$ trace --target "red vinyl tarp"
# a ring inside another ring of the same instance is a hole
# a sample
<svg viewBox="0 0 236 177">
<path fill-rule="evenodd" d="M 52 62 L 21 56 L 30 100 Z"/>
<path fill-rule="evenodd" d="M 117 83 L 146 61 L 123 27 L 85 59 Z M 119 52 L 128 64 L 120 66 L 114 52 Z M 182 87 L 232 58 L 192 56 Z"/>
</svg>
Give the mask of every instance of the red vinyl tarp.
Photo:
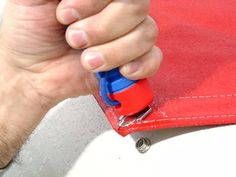
<svg viewBox="0 0 236 177">
<path fill-rule="evenodd" d="M 153 111 L 145 120 L 124 128 L 119 128 L 118 121 L 119 116 L 112 107 L 107 106 L 99 96 L 95 96 L 115 130 L 122 135 L 126 135 L 134 132 L 164 128 L 191 126 L 195 126 L 236 123 L 236 0 L 206 0 L 202 1 L 198 0 L 153 0 L 151 7 L 151 15 L 157 22 L 160 29 L 160 34 L 156 44 L 162 49 L 164 56 L 164 61 L 160 70 L 157 75 L 149 79 L 151 85 L 155 95 L 154 101 L 152 105 Z"/>
</svg>

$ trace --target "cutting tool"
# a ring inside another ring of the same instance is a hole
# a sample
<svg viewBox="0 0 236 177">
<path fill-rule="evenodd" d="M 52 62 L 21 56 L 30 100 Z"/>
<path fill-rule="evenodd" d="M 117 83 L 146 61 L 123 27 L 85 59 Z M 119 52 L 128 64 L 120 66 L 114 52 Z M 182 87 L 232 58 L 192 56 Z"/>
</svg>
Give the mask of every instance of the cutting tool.
<svg viewBox="0 0 236 177">
<path fill-rule="evenodd" d="M 120 73 L 119 68 L 116 68 L 109 71 L 103 72 L 98 72 L 97 77 L 100 83 L 100 94 L 106 103 L 114 108 L 120 116 L 119 121 L 119 127 L 126 127 L 131 125 L 137 122 L 142 120 L 148 116 L 152 110 L 150 106 L 153 100 L 153 93 L 151 88 L 147 80 L 148 79 L 136 80 L 130 80 L 126 78 Z"/>
</svg>

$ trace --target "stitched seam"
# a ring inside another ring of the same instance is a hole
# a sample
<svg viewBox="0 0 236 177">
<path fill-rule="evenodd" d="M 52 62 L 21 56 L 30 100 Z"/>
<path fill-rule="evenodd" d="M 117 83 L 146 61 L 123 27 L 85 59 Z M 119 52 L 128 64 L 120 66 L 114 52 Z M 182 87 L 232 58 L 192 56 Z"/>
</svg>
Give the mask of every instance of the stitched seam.
<svg viewBox="0 0 236 177">
<path fill-rule="evenodd" d="M 172 126 L 168 127 L 170 128 L 179 127 L 195 127 L 199 125 L 206 125 L 221 124 L 233 124 L 235 123 L 231 121 L 233 120 L 219 120 L 221 119 L 210 122 L 212 123 L 205 124 L 205 123 L 203 124 L 200 122 L 195 123 L 191 125 L 185 126 L 187 125 L 183 126 L 179 125 L 173 126 L 173 124 L 174 123 L 169 123 L 167 124 L 172 124 Z M 144 124 L 143 127 L 147 128 L 147 127 L 152 129 L 156 129 L 160 126 L 157 124 L 155 124 L 151 126 L 148 126 Z M 140 128 L 136 127 L 131 127 L 133 128 L 129 128 L 128 131 L 131 132 L 136 131 Z M 233 116 L 232 118 L 234 118 Z M 125 130 L 124 132 L 126 132 Z"/>
<path fill-rule="evenodd" d="M 166 119 L 161 119 L 150 121 L 143 121 L 139 123 L 136 123 L 136 125 L 139 124 L 147 123 L 151 123 L 160 122 L 162 120 L 187 120 L 196 119 L 213 118 L 218 118 L 216 117 L 225 118 L 235 118 L 236 116 L 236 114 L 227 114 L 223 115 L 213 115 L 201 116 L 185 117 L 181 117 Z M 204 125 L 208 125 L 216 123 L 219 124 L 224 123 L 224 124 L 228 122 L 230 120 L 223 120 L 219 119 L 219 120 L 212 121 L 212 122 L 208 124 L 204 124 Z M 149 127 L 153 129 L 158 128 L 158 124 L 155 124 L 151 126 L 148 126 L 144 124 L 143 126 L 145 127 Z M 138 127 L 131 127 L 127 130 L 130 131 L 135 131 L 139 129 Z M 168 122 L 171 124 L 174 124 L 170 122 Z M 191 126 L 194 126 L 195 122 L 194 124 Z"/>
<path fill-rule="evenodd" d="M 145 121 L 145 120 L 139 123 L 136 124 L 147 123 L 153 123 L 163 121 L 168 121 L 183 120 L 189 120 L 198 119 L 213 118 L 227 118 L 236 117 L 236 114 L 226 114 L 224 115 L 214 115 L 200 116 L 180 117 L 174 117 L 170 118 L 160 119 Z"/>
<path fill-rule="evenodd" d="M 202 99 L 217 98 L 225 98 L 236 97 L 236 94 L 223 94 L 219 95 L 206 95 L 194 96 L 178 97 L 161 98 L 159 98 L 157 99 L 164 100 L 177 100 L 182 99 L 180 100 L 185 99 Z"/>
</svg>

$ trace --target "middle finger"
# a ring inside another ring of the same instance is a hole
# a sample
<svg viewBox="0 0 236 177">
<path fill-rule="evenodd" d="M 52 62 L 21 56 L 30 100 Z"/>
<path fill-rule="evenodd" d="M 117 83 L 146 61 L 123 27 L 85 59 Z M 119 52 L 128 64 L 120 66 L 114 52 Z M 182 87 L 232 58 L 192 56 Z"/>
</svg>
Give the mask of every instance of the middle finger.
<svg viewBox="0 0 236 177">
<path fill-rule="evenodd" d="M 66 33 L 66 37 L 67 41 L 71 47 L 77 49 L 81 48 L 85 48 L 96 45 L 105 43 L 120 37 L 129 32 L 133 29 L 145 19 L 148 13 L 149 9 L 149 0 L 136 0 L 135 2 L 132 0 L 116 0 L 111 3 L 102 11 L 98 14 L 82 20 L 75 23 L 69 26 Z"/>
<path fill-rule="evenodd" d="M 95 72 L 102 71 L 106 71 L 122 65 L 127 63 L 141 56 L 149 51 L 153 48 L 157 34 L 157 29 L 156 25 L 154 21 L 151 17 L 147 17 L 145 21 L 132 31 L 126 35 L 118 39 L 105 44 L 100 45 L 89 48 L 84 51 L 81 58 L 82 65 L 87 69 Z"/>
</svg>

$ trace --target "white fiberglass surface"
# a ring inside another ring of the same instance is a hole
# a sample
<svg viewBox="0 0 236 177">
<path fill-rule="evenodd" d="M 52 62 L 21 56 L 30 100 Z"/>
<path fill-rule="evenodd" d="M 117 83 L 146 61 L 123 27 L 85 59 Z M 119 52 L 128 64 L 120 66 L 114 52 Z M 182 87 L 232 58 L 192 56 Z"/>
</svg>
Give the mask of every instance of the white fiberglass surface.
<svg viewBox="0 0 236 177">
<path fill-rule="evenodd" d="M 235 138 L 236 130 L 236 126 L 223 126 L 225 127 L 209 128 L 193 128 L 165 130 L 155 131 L 137 134 L 123 138 L 119 136 L 113 131 L 108 131 L 102 134 L 89 144 L 69 173 L 67 177 L 89 177 L 93 176 L 104 177 L 118 177 L 122 176 L 127 177 L 171 177 L 175 176 L 180 177 L 198 177 L 200 176 L 205 177 L 209 176 L 220 177 L 224 176 L 231 177 L 236 177 L 235 165 L 236 153 L 235 154 L 236 142 Z M 135 148 L 135 141 L 143 136 L 147 137 L 152 141 L 152 145 L 149 151 L 144 154 L 140 154 Z"/>
</svg>

